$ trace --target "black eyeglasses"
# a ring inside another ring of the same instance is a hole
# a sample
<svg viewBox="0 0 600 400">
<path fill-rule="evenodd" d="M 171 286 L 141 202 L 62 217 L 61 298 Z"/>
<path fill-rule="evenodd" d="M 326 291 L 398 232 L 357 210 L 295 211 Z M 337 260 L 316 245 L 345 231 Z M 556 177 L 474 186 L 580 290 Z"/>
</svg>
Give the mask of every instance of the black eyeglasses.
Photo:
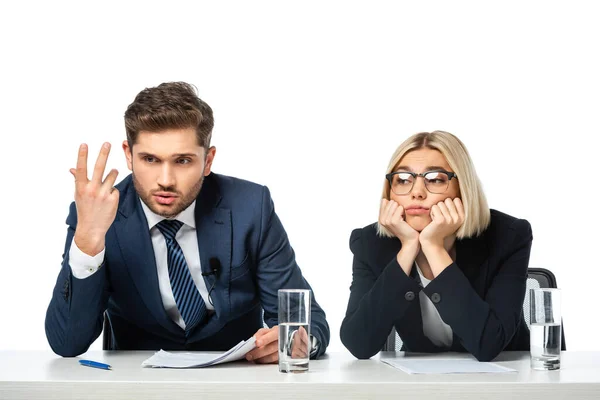
<svg viewBox="0 0 600 400">
<path fill-rule="evenodd" d="M 418 174 L 413 172 L 399 171 L 386 174 L 386 178 L 390 184 L 392 191 L 397 195 L 405 195 L 411 192 L 411 191 L 418 176 L 423 177 L 426 189 L 431 193 L 436 194 L 442 194 L 448 189 L 450 181 L 453 177 L 458 179 L 455 173 L 442 170 L 435 170 Z"/>
</svg>

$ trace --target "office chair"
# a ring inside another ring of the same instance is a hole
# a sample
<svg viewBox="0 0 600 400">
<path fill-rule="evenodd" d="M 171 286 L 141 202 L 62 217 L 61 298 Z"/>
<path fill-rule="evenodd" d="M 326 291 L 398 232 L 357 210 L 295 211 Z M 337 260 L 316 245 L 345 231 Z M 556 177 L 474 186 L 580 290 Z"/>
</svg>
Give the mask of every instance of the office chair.
<svg viewBox="0 0 600 400">
<path fill-rule="evenodd" d="M 542 268 L 529 268 L 526 286 L 526 291 L 523 306 L 523 315 L 528 328 L 530 325 L 530 289 L 539 288 L 555 288 L 557 287 L 555 275 L 549 270 Z M 396 332 L 394 326 L 392 329 L 381 351 L 401 351 L 402 347 L 402 341 Z M 561 350 L 566 350 L 566 346 L 563 326 L 561 330 L 562 336 Z"/>
<path fill-rule="evenodd" d="M 556 278 L 552 272 L 543 268 L 528 268 L 528 276 L 525 297 L 523 307 L 523 314 L 528 328 L 530 325 L 530 289 L 541 288 L 557 288 Z M 566 345 L 564 331 L 564 326 L 561 320 L 561 350 L 566 351 Z"/>
</svg>

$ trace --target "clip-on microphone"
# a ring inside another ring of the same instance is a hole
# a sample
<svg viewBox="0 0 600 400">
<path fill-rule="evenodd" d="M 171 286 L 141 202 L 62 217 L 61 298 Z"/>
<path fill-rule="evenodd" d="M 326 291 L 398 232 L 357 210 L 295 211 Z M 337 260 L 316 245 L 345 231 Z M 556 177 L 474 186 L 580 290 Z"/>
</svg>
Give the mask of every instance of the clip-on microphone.
<svg viewBox="0 0 600 400">
<path fill-rule="evenodd" d="M 203 276 L 207 276 L 214 275 L 215 277 L 211 286 L 208 292 L 208 298 L 210 303 L 214 308 L 214 305 L 211 298 L 211 293 L 215 286 L 217 280 L 219 276 L 221 268 L 221 264 L 218 258 L 212 256 L 209 260 L 210 272 L 202 272 L 201 275 Z"/>
</svg>

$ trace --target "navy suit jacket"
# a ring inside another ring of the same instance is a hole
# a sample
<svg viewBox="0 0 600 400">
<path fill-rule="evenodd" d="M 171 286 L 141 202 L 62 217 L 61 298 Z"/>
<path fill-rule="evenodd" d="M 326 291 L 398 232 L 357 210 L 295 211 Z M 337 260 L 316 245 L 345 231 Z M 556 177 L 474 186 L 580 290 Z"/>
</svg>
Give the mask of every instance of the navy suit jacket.
<svg viewBox="0 0 600 400">
<path fill-rule="evenodd" d="M 216 257 L 222 265 L 218 278 L 213 275 L 203 277 L 207 288 L 214 286 L 211 297 L 215 310 L 205 325 L 197 327 L 187 340 L 181 328 L 168 316 L 163 306 L 159 290 L 156 264 L 147 221 L 130 175 L 117 185 L 120 197 L 116 218 L 106 234 L 104 263 L 94 274 L 84 280 L 73 277 L 69 263 L 69 250 L 77 224 L 77 212 L 73 202 L 67 219 L 68 229 L 62 265 L 47 312 L 45 324 L 47 338 L 53 351 L 62 356 L 76 356 L 86 351 L 102 331 L 103 315 L 106 309 L 112 327 L 114 349 L 164 350 L 225 350 L 250 337 L 263 326 L 263 309 L 266 325 L 271 326 L 278 324 L 277 303 L 277 291 L 281 288 L 310 288 L 295 261 L 295 256 L 283 227 L 274 210 L 274 206 L 267 188 L 253 183 L 212 173 L 206 177 L 195 207 L 196 227 L 202 271 L 210 272 L 210 259 Z M 329 329 L 324 313 L 313 296 L 310 333 L 318 339 L 320 345 L 317 357 L 323 354 L 329 342 Z"/>
<path fill-rule="evenodd" d="M 525 295 L 528 265 L 532 240 L 531 225 L 525 220 L 515 218 L 491 209 L 491 224 L 480 236 L 456 241 L 456 260 L 424 288 L 420 284 L 418 274 L 413 266 L 410 277 L 404 273 L 397 261 L 397 255 L 402 245 L 397 238 L 384 238 L 377 235 L 375 224 L 353 231 L 350 240 L 350 246 L 354 256 L 351 292 L 346 314 L 340 332 L 342 343 L 358 358 L 369 358 L 381 350 L 393 326 L 402 340 L 404 350 L 413 352 L 468 351 L 480 361 L 492 360 L 503 350 L 529 350 L 529 330 L 523 318 L 522 308 Z M 437 347 L 424 335 L 419 294 L 422 290 L 434 304 L 444 322 L 453 329 L 453 345 L 448 349 Z"/>
</svg>

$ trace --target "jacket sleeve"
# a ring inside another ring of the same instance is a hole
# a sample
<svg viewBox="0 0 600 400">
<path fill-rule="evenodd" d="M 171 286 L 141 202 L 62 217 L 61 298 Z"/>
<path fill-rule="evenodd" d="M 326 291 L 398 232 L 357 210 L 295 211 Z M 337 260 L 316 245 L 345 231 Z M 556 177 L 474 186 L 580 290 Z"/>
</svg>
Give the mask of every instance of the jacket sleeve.
<svg viewBox="0 0 600 400">
<path fill-rule="evenodd" d="M 450 326 L 465 348 L 480 361 L 488 361 L 493 359 L 509 344 L 517 329 L 521 316 L 526 287 L 527 272 L 532 242 L 532 234 L 530 224 L 524 220 L 516 220 L 511 227 L 514 236 L 502 238 L 505 242 L 492 244 L 492 246 L 505 246 L 503 262 L 499 267 L 483 299 L 475 291 L 466 277 L 456 264 L 451 264 L 423 290 L 430 297 L 436 292 L 438 302 L 434 303 L 442 319 Z"/>
<path fill-rule="evenodd" d="M 256 276 L 260 299 L 264 310 L 264 319 L 268 326 L 278 325 L 278 290 L 286 288 L 301 289 L 308 289 L 312 291 L 311 287 L 302 275 L 301 271 L 295 260 L 295 255 L 282 224 L 274 210 L 274 205 L 268 189 L 263 187 L 258 255 L 257 260 Z M 312 292 L 311 307 L 311 318 L 310 333 L 317 338 L 319 344 L 318 351 L 313 356 L 317 358 L 324 354 L 330 339 L 330 332 L 324 311 L 317 302 L 314 292 Z"/>
<path fill-rule="evenodd" d="M 45 329 L 47 338 L 51 348 L 56 354 L 66 357 L 71 357 L 83 354 L 100 334 L 102 330 L 103 313 L 106 308 L 108 297 L 106 270 L 104 262 L 95 273 L 84 279 L 78 279 L 73 276 L 69 263 L 69 251 L 75 233 L 77 218 L 75 203 L 72 203 L 67 221 L 68 227 L 62 265 L 52 295 L 45 319 Z"/>
<path fill-rule="evenodd" d="M 352 232 L 350 240 L 350 248 L 354 255 L 353 266 L 353 274 L 347 311 L 340 330 L 341 341 L 354 356 L 360 359 L 370 358 L 381 350 L 393 326 L 405 317 L 410 307 L 418 303 L 414 300 L 422 289 L 416 281 L 404 273 L 395 256 L 384 268 L 382 272 L 377 278 L 372 269 L 363 259 L 369 250 L 363 244 L 361 237 L 362 230 L 358 229 Z"/>
</svg>

